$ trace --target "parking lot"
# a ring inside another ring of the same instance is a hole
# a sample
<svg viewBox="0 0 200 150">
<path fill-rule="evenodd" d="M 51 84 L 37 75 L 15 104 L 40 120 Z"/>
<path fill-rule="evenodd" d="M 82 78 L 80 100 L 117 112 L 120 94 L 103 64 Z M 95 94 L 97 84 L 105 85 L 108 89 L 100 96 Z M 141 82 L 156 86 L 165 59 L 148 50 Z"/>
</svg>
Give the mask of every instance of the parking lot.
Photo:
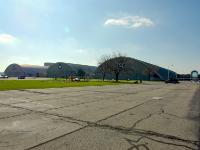
<svg viewBox="0 0 200 150">
<path fill-rule="evenodd" d="M 3 91 L 0 92 L 0 149 L 5 150 L 20 150 L 24 149 L 49 150 L 59 149 L 64 150 L 69 149 L 82 150 L 86 150 L 90 149 L 95 150 L 149 150 L 199 150 L 199 135 L 200 123 L 199 125 L 200 97 L 199 84 L 188 82 L 183 82 L 180 84 L 165 84 L 161 82 L 145 82 L 140 85 L 132 84 L 126 85 L 85 87 L 63 88 L 42 89 Z"/>
</svg>

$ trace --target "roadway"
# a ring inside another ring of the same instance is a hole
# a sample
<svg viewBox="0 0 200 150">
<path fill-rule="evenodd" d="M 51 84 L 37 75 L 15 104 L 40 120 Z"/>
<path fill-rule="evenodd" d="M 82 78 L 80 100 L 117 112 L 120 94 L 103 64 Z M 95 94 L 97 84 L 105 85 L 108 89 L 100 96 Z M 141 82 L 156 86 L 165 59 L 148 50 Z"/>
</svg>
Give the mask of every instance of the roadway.
<svg viewBox="0 0 200 150">
<path fill-rule="evenodd" d="M 200 108 L 200 91 L 199 84 L 188 82 L 183 82 L 177 85 L 171 84 L 166 84 L 159 82 L 145 82 L 140 85 L 126 85 L 112 86 L 90 87 L 61 88 L 24 90 L 0 91 L 0 149 L 5 150 L 20 150 L 24 149 L 41 150 L 67 150 L 120 150 L 199 150 L 200 132 L 199 116 Z"/>
</svg>

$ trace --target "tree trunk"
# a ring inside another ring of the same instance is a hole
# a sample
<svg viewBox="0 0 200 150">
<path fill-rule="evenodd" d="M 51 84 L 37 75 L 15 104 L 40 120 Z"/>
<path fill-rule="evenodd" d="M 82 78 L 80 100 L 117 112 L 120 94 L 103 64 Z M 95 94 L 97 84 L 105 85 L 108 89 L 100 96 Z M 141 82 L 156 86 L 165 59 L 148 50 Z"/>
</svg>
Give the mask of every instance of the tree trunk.
<svg viewBox="0 0 200 150">
<path fill-rule="evenodd" d="M 119 73 L 114 74 L 116 75 L 116 82 L 118 82 L 119 77 Z"/>
<path fill-rule="evenodd" d="M 105 73 L 103 73 L 103 82 L 105 79 Z"/>
<path fill-rule="evenodd" d="M 149 82 L 151 79 L 151 72 L 149 70 Z"/>
</svg>

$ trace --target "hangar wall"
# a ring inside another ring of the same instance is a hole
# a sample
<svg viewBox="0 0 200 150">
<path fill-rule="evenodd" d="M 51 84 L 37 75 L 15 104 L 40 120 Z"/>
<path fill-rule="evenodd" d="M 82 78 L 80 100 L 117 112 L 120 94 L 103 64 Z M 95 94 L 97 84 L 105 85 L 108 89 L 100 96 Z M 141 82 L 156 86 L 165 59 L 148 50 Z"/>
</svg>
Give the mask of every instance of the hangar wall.
<svg viewBox="0 0 200 150">
<path fill-rule="evenodd" d="M 65 77 L 71 75 L 75 75 L 78 71 L 80 69 L 86 72 L 86 75 L 92 77 L 94 76 L 94 73 L 97 67 L 93 66 L 82 65 L 78 64 L 74 64 L 61 62 L 56 62 L 58 63 L 45 63 L 44 66 L 26 65 L 12 64 L 8 66 L 4 72 L 4 73 L 10 77 L 15 77 L 23 75 L 29 77 Z"/>
<path fill-rule="evenodd" d="M 23 75 L 29 77 L 36 77 L 36 76 L 40 77 L 44 77 L 46 76 L 46 72 L 48 68 L 49 67 L 44 66 L 28 65 L 27 65 L 12 64 L 8 66 L 4 72 L 4 74 L 9 76 L 10 77 L 15 77 Z"/>
<path fill-rule="evenodd" d="M 87 73 L 85 74 L 89 76 L 92 78 L 99 78 L 99 80 L 102 76 L 97 67 L 77 64 L 58 62 L 56 63 L 47 63 L 43 66 L 30 65 L 26 65 L 12 64 L 7 67 L 4 73 L 4 74 L 9 76 L 12 77 L 16 77 L 22 75 L 24 75 L 28 77 L 65 77 L 70 75 L 74 75 L 79 71 L 77 70 L 81 69 Z M 127 57 L 129 60 L 131 66 L 132 66 L 133 70 L 128 72 L 124 72 L 120 73 L 119 78 L 119 79 L 128 80 L 126 79 L 134 80 L 138 79 L 147 80 L 167 80 L 168 78 L 168 69 L 163 68 L 155 65 L 138 60 L 133 58 Z M 106 73 L 106 79 L 113 79 L 116 77 L 111 73 Z M 176 77 L 176 73 L 170 70 L 169 71 L 169 76 L 170 78 L 174 78 Z"/>
<path fill-rule="evenodd" d="M 155 65 L 138 60 L 133 58 L 127 57 L 125 58 L 128 59 L 129 65 L 130 65 L 132 69 L 131 70 L 133 71 L 125 72 L 121 72 L 119 76 L 119 79 L 122 80 L 129 80 L 127 79 L 134 80 L 140 80 L 138 79 L 145 80 L 167 80 L 168 78 L 168 70 L 169 72 L 169 78 L 176 78 L 176 73 L 172 71 Z M 109 72 L 110 73 L 106 73 L 105 79 L 115 79 L 115 75 Z M 100 70 L 99 66 L 96 71 L 96 76 L 97 78 L 101 78 L 102 76 L 99 70 Z M 117 59 L 119 58 L 114 58 Z"/>
<path fill-rule="evenodd" d="M 51 77 L 53 78 L 58 77 L 63 78 L 68 76 L 72 74 L 73 72 L 73 71 L 72 67 L 71 67 L 65 63 L 60 62 L 58 63 L 57 63 L 50 65 L 47 71 L 47 77 Z"/>
</svg>

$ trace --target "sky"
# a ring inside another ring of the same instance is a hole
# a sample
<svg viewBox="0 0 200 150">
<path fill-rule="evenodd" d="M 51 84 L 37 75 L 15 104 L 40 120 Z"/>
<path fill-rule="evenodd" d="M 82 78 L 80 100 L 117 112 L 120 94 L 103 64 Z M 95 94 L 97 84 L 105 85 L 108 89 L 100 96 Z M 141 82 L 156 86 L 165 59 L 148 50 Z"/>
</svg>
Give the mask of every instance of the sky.
<svg viewBox="0 0 200 150">
<path fill-rule="evenodd" d="M 138 59 L 176 71 L 178 73 L 189 73 L 193 70 L 200 71 L 200 27 L 200 0 L 0 0 L 0 72 L 5 70 L 10 63 L 24 64 L 43 65 L 44 62 L 62 62 L 89 65 L 97 65 L 98 60 L 102 55 L 116 53 L 120 53 L 124 55 Z"/>
</svg>

